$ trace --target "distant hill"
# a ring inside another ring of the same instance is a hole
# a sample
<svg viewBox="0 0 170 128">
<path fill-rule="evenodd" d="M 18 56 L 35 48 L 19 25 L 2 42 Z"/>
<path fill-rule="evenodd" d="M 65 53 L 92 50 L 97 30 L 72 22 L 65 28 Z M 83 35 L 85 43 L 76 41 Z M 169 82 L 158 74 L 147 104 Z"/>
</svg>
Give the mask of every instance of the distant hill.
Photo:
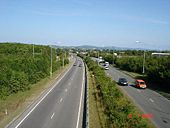
<svg viewBox="0 0 170 128">
<path fill-rule="evenodd" d="M 71 49 L 69 48 L 78 49 L 83 49 L 88 50 L 86 49 L 96 50 L 94 49 L 99 50 L 107 50 L 105 49 L 112 50 L 146 50 L 148 49 L 136 48 L 132 48 L 122 47 L 108 46 L 102 47 L 90 45 L 86 45 L 74 46 L 58 46 L 54 45 L 51 47 L 56 48 L 66 48 Z"/>
</svg>

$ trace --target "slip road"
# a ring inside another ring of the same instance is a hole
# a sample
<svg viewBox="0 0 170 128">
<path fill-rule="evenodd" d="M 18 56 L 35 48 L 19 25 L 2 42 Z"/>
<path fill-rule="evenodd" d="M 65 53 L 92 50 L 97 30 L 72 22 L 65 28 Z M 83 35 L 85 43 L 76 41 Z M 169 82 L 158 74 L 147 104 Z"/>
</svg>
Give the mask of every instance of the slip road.
<svg viewBox="0 0 170 128">
<path fill-rule="evenodd" d="M 133 82 L 134 84 L 135 79 L 125 74 L 114 67 L 112 67 L 110 66 L 108 71 L 107 69 L 106 73 L 109 75 L 117 82 L 120 77 L 124 77 L 125 78 L 130 82 L 129 86 L 119 86 L 134 102 L 144 113 L 145 114 L 150 114 L 152 115 L 151 120 L 155 125 L 156 127 L 161 128 L 170 128 L 170 101 L 156 92 L 147 88 L 145 89 L 141 89 L 135 88 Z"/>
</svg>

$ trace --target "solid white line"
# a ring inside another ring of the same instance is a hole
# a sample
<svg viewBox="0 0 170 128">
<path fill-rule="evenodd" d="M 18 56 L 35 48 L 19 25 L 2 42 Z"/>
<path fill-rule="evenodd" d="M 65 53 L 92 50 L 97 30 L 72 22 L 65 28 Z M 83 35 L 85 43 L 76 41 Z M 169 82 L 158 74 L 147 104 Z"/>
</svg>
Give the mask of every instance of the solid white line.
<svg viewBox="0 0 170 128">
<path fill-rule="evenodd" d="M 70 72 L 70 70 L 72 66 L 71 66 L 67 72 L 63 75 L 51 89 L 41 98 L 43 99 L 39 99 L 41 100 L 31 109 L 23 119 L 19 122 L 17 126 L 14 127 L 17 128 L 18 128 L 21 123 L 31 114 L 36 107 L 40 104 L 42 100 L 44 100 L 45 97 L 54 89 L 57 85 L 65 76 L 68 72 L 69 70 Z"/>
<path fill-rule="evenodd" d="M 51 117 L 51 120 L 55 114 L 54 112 Z"/>
<path fill-rule="evenodd" d="M 83 80 L 81 88 L 81 94 L 80 98 L 79 107 L 78 115 L 76 127 L 77 128 L 79 127 L 79 122 L 81 109 L 82 101 L 82 97 L 83 95 L 82 96 L 83 92 L 84 78 L 84 69 L 83 71 Z"/>
<path fill-rule="evenodd" d="M 61 97 L 60 101 L 61 103 L 63 99 Z"/>
<path fill-rule="evenodd" d="M 153 102 L 155 101 L 150 98 L 148 99 L 152 102 Z"/>
</svg>

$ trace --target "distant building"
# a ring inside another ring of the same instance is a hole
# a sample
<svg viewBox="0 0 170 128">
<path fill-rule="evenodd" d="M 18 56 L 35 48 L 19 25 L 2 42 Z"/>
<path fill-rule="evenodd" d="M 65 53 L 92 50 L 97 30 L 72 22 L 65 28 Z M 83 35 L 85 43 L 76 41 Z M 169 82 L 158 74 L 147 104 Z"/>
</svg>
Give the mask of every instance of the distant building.
<svg viewBox="0 0 170 128">
<path fill-rule="evenodd" d="M 113 53 L 114 56 L 117 56 L 117 53 Z"/>
<path fill-rule="evenodd" d="M 169 56 L 170 54 L 170 53 L 152 53 L 153 56 Z"/>
<path fill-rule="evenodd" d="M 98 60 L 99 64 L 101 62 L 104 62 L 104 59 L 101 57 L 99 57 Z"/>
</svg>

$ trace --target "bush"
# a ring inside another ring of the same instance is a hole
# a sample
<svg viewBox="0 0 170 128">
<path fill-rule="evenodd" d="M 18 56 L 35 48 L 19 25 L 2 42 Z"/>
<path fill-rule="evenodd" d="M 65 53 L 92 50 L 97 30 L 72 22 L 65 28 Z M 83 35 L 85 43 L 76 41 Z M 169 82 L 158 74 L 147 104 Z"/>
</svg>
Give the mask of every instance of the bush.
<svg viewBox="0 0 170 128">
<path fill-rule="evenodd" d="M 154 57 L 148 56 L 145 61 L 145 72 L 147 76 L 148 79 L 155 82 L 165 83 L 165 82 L 170 85 L 170 57 Z M 133 72 L 142 73 L 143 58 L 141 57 L 123 57 L 121 58 L 117 58 L 115 63 L 117 64 L 115 65 L 121 69 Z"/>
<path fill-rule="evenodd" d="M 138 113 L 135 109 L 135 108 L 130 101 L 126 98 L 124 96 L 121 92 L 116 86 L 116 83 L 110 78 L 106 76 L 104 70 L 101 68 L 93 61 L 88 57 L 84 58 L 89 70 L 94 74 L 94 77 L 96 82 L 96 86 L 98 87 L 103 104 L 105 108 L 105 111 L 108 117 L 110 122 L 112 122 L 113 127 L 120 128 L 118 127 L 128 128 L 147 127 L 148 127 L 148 124 L 141 118 L 133 117 L 135 118 L 131 119 L 127 116 L 130 114 Z"/>
<path fill-rule="evenodd" d="M 46 46 L 34 45 L 34 49 L 35 53 L 33 58 L 32 47 L 32 45 L 25 44 L 11 43 L 1 43 L 0 46 L 0 74 L 0 98 L 4 98 L 9 95 L 13 93 L 17 93 L 19 91 L 24 91 L 29 90 L 31 86 L 30 85 L 35 83 L 44 78 L 50 75 L 51 54 L 51 49 L 49 46 Z M 60 60 L 56 60 L 56 53 L 55 49 L 52 49 L 53 51 L 53 56 L 52 60 L 53 66 L 53 72 L 57 70 L 58 68 L 62 66 L 62 52 L 57 54 L 60 56 Z M 68 59 L 65 59 L 65 64 L 69 63 Z"/>
</svg>

